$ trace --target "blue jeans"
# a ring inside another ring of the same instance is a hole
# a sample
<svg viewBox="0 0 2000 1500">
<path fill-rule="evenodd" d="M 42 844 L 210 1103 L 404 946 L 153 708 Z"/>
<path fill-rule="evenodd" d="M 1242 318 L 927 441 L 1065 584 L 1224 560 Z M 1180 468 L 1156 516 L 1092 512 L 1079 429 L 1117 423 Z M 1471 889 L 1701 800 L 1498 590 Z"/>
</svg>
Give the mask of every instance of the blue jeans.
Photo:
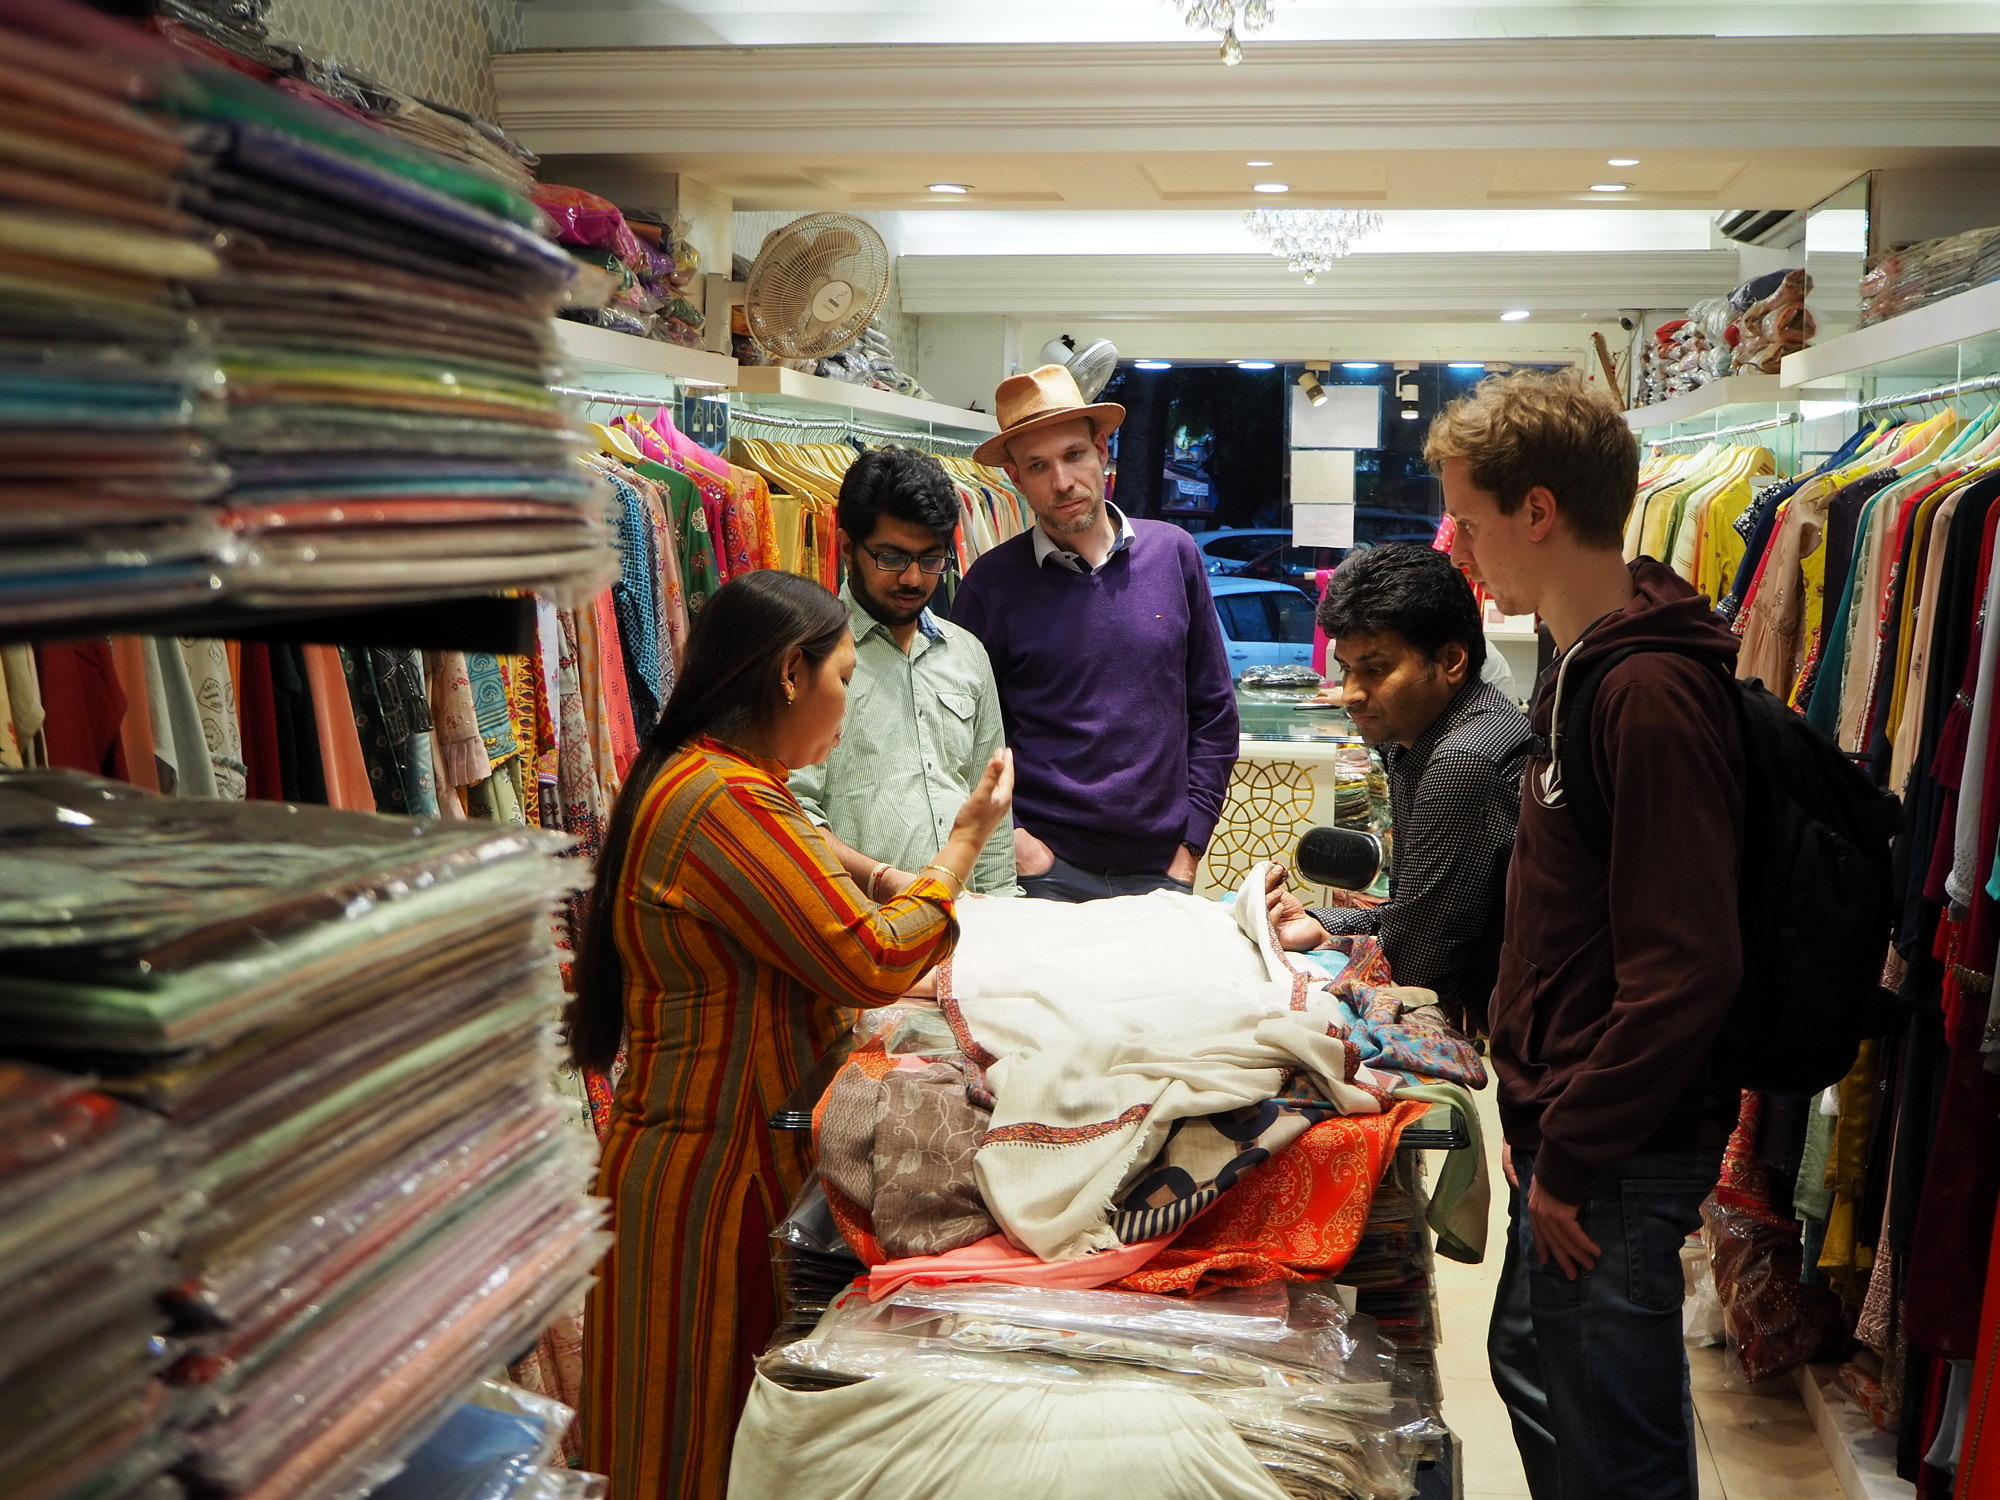
<svg viewBox="0 0 2000 1500">
<path fill-rule="evenodd" d="M 1509 1238 L 1487 1346 L 1495 1385 L 1507 1405 L 1534 1500 L 1697 1500 L 1692 1406 L 1681 1318 L 1683 1280 L 1679 1251 L 1686 1236 L 1700 1227 L 1699 1207 L 1718 1180 L 1721 1152 L 1717 1149 L 1635 1155 L 1600 1172 L 1580 1210 L 1580 1227 L 1602 1250 L 1595 1267 L 1570 1281 L 1555 1261 L 1538 1265 L 1527 1204 L 1535 1160 L 1525 1152 L 1512 1154 L 1520 1186 L 1510 1202 Z"/>
<path fill-rule="evenodd" d="M 1192 886 L 1172 879 L 1165 872 L 1093 870 L 1077 866 L 1057 857 L 1049 871 L 1040 875 L 1019 877 L 1026 897 L 1075 903 L 1114 897 L 1146 894 L 1156 890 L 1167 890 L 1187 894 L 1192 893 Z"/>
</svg>

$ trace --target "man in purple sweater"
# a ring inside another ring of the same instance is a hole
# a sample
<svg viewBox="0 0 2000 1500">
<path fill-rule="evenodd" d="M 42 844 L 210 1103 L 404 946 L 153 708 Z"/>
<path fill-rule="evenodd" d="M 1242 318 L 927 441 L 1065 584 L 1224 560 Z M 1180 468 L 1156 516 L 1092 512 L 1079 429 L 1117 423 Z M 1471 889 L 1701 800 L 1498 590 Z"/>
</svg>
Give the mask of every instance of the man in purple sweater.
<svg viewBox="0 0 2000 1500">
<path fill-rule="evenodd" d="M 1192 887 L 1200 858 L 1219 817 L 1239 742 L 1237 705 L 1201 556 L 1186 533 L 1165 523 L 1129 520 L 1105 498 L 1110 436 L 1125 414 L 1115 403 L 1086 404 L 1067 369 L 1049 365 L 1001 383 L 996 403 L 1003 430 L 974 455 L 980 462 L 1002 465 L 1036 514 L 1038 525 L 978 559 L 958 591 L 951 617 L 984 644 L 995 672 L 1006 735 L 1016 759 L 1016 862 L 1022 886 L 1030 897 L 1075 901 Z"/>
</svg>

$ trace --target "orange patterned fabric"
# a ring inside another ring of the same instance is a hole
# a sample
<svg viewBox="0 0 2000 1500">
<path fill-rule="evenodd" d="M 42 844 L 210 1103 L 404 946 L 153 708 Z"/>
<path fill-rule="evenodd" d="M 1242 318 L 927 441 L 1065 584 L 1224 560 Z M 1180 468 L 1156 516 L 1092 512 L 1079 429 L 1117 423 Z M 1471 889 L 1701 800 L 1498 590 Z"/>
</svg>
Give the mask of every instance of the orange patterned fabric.
<svg viewBox="0 0 2000 1500">
<path fill-rule="evenodd" d="M 1229 1286 L 1255 1286 L 1278 1280 L 1309 1282 L 1334 1275 L 1346 1266 L 1366 1227 L 1374 1194 L 1404 1129 L 1432 1108 L 1423 1101 L 1399 1101 L 1383 1114 L 1332 1119 L 1315 1126 L 1282 1154 L 1252 1171 L 1145 1267 L 1115 1284 L 1118 1289 L 1148 1293 L 1199 1295 Z"/>
<path fill-rule="evenodd" d="M 707 739 L 675 754 L 641 795 L 624 869 L 610 873 L 616 939 L 626 978 L 626 1062 L 611 1109 L 597 1189 L 612 1202 L 615 1243 L 587 1305 L 582 1413 L 584 1467 L 610 1476 L 612 1500 L 712 1500 L 725 1494 L 733 1428 L 750 1383 L 751 1362 L 776 1324 L 768 1237 L 809 1172 L 809 1142 L 766 1125 L 837 1032 L 837 1008 L 887 1004 L 951 951 L 957 937 L 949 886 L 928 875 L 879 908 L 866 900 L 790 794 L 783 764 L 747 758 Z"/>
</svg>

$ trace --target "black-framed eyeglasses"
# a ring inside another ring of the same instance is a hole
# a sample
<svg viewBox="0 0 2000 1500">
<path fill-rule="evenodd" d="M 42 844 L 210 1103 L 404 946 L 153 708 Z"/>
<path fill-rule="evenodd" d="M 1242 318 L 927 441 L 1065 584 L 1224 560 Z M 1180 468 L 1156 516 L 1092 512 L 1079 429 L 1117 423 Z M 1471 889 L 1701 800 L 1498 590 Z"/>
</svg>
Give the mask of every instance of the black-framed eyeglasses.
<svg viewBox="0 0 2000 1500">
<path fill-rule="evenodd" d="M 925 574 L 938 575 L 951 571 L 955 561 L 947 552 L 917 556 L 891 549 L 878 550 L 861 543 L 861 550 L 867 553 L 877 569 L 893 573 L 905 572 L 914 562 Z"/>
</svg>

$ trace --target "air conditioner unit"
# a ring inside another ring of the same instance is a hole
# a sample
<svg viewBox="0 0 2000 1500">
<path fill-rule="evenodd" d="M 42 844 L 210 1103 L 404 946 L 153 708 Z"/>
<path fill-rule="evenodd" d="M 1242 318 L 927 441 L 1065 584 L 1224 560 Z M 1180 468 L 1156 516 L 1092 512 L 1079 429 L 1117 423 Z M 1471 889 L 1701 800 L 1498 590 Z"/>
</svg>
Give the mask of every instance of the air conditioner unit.
<svg viewBox="0 0 2000 1500">
<path fill-rule="evenodd" d="M 1736 242 L 1755 245 L 1788 245 L 1796 241 L 1805 216 L 1803 210 L 1731 210 L 1716 214 L 1715 221 L 1717 228 L 1723 236 Z"/>
</svg>

